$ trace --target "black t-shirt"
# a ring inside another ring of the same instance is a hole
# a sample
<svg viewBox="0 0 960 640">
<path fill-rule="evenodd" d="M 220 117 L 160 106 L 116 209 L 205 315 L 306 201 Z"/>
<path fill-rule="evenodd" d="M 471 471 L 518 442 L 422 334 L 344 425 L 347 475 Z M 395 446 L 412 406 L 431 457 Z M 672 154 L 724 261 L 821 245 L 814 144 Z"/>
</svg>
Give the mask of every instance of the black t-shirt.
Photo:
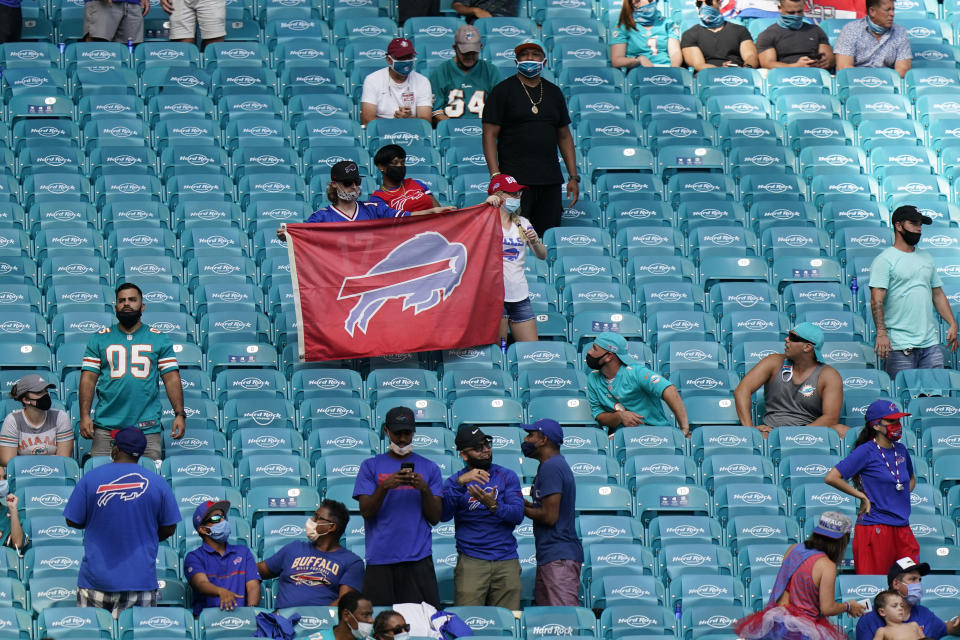
<svg viewBox="0 0 960 640">
<path fill-rule="evenodd" d="M 820 44 L 830 44 L 827 35 L 819 26 L 804 23 L 803 28 L 796 30 L 786 29 L 777 24 L 771 25 L 760 34 L 756 41 L 758 54 L 773 47 L 776 51 L 778 61 L 784 63 L 792 63 L 804 56 L 816 57 Z"/>
<path fill-rule="evenodd" d="M 696 47 L 700 49 L 706 63 L 716 66 L 720 66 L 729 61 L 743 67 L 744 61 L 740 53 L 740 45 L 744 40 L 753 40 L 748 30 L 742 25 L 726 22 L 721 30 L 715 32 L 699 24 L 692 27 L 682 34 L 681 43 L 681 48 Z"/>
<path fill-rule="evenodd" d="M 543 96 L 537 107 L 538 113 L 533 113 L 531 107 L 540 97 L 540 88 L 524 88 L 515 75 L 494 86 L 484 106 L 482 122 L 501 126 L 497 144 L 498 163 L 500 171 L 516 178 L 521 184 L 538 185 L 562 184 L 563 179 L 558 158 L 558 130 L 571 122 L 564 97 L 560 89 L 549 81 L 542 79 Z"/>
</svg>

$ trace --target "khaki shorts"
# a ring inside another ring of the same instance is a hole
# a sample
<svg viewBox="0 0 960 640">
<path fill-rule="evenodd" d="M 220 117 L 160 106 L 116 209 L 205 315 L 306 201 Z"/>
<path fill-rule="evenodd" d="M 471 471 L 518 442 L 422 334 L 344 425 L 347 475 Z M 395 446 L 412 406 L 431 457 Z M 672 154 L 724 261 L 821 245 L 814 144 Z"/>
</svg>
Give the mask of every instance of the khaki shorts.
<svg viewBox="0 0 960 640">
<path fill-rule="evenodd" d="M 124 43 L 131 41 L 135 44 L 142 43 L 144 35 L 144 23 L 141 5 L 137 3 L 103 0 L 88 0 L 84 7 L 84 23 L 83 30 L 84 34 L 96 39 Z"/>
<path fill-rule="evenodd" d="M 90 452 L 90 456 L 109 456 L 112 450 L 112 440 L 109 429 L 96 427 Z M 151 434 L 144 434 L 147 443 L 143 456 L 159 462 L 162 458 L 162 433 L 153 433 Z"/>
<path fill-rule="evenodd" d="M 209 40 L 226 36 L 225 21 L 225 0 L 173 0 L 174 9 L 169 21 L 170 26 L 169 37 L 172 40 L 194 39 L 198 23 L 202 40 Z"/>
</svg>

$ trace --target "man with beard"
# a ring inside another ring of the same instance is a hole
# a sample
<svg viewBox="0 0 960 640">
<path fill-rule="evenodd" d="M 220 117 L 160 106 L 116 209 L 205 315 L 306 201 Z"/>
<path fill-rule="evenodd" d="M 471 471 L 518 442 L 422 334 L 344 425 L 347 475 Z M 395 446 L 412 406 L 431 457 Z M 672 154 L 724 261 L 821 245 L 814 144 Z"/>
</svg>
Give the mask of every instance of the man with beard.
<svg viewBox="0 0 960 640">
<path fill-rule="evenodd" d="M 359 501 L 360 512 L 364 519 L 366 567 L 363 590 L 374 606 L 390 606 L 399 602 L 425 602 L 440 608 L 436 578 L 432 556 L 432 526 L 439 522 L 442 514 L 442 477 L 439 467 L 428 459 L 413 452 L 412 441 L 416 426 L 413 411 L 403 406 L 390 409 L 386 414 L 383 427 L 390 443 L 387 452 L 362 461 L 352 496 Z"/>
<path fill-rule="evenodd" d="M 129 427 L 139 428 L 146 437 L 147 444 L 144 455 L 156 461 L 161 460 L 161 407 L 158 390 L 161 379 L 174 414 L 172 437 L 179 440 L 185 432 L 185 417 L 182 384 L 172 342 L 169 337 L 141 322 L 141 315 L 145 308 L 140 288 L 130 282 L 117 286 L 115 310 L 118 324 L 101 330 L 88 341 L 83 358 L 78 394 L 81 436 L 93 440 L 90 455 L 105 456 L 111 453 L 111 430 Z M 96 413 L 91 417 L 94 389 L 97 396 Z"/>
<path fill-rule="evenodd" d="M 921 239 L 922 225 L 932 224 L 931 218 L 923 215 L 915 206 L 903 205 L 896 209 L 890 219 L 895 235 L 894 243 L 875 258 L 870 269 L 870 303 L 876 330 L 875 350 L 891 380 L 895 380 L 897 372 L 907 369 L 944 368 L 944 359 L 939 336 L 939 327 L 933 312 L 934 308 L 947 325 L 946 341 L 951 350 L 956 350 L 958 345 L 958 326 L 946 297 L 931 254 L 915 247 Z"/>
<path fill-rule="evenodd" d="M 639 363 L 628 353 L 627 342 L 622 335 L 610 331 L 599 334 L 585 357 L 586 364 L 592 370 L 588 376 L 587 388 L 592 414 L 600 425 L 606 427 L 611 436 L 620 426 L 633 427 L 641 425 L 673 426 L 663 410 L 661 400 L 665 402 L 675 416 L 677 424 L 687 438 L 691 436 L 685 406 L 676 388 L 670 381 Z"/>
<path fill-rule="evenodd" d="M 491 439 L 477 427 L 462 425 L 456 435 L 455 444 L 466 467 L 448 478 L 443 489 L 443 521 L 454 519 L 458 559 L 454 575 L 455 593 L 454 606 L 496 606 L 519 611 L 521 591 L 520 568 L 514 529 L 524 518 L 524 505 L 519 479 L 516 472 L 492 463 Z"/>
<path fill-rule="evenodd" d="M 481 117 L 487 95 L 500 81 L 500 73 L 490 62 L 480 59 L 482 47 L 481 35 L 478 29 L 471 25 L 463 25 L 455 32 L 453 49 L 455 56 L 436 67 L 430 75 L 430 81 L 433 92 L 433 115 L 435 123 L 442 120 L 464 118 L 473 119 Z"/>
</svg>

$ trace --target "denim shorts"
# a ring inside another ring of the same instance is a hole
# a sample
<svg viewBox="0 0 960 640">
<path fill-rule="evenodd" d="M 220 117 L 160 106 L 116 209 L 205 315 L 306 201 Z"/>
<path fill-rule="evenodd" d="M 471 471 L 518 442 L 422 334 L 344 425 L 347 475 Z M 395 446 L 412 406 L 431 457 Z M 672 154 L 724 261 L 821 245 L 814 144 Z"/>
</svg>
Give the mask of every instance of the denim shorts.
<svg viewBox="0 0 960 640">
<path fill-rule="evenodd" d="M 515 302 L 505 302 L 503 317 L 508 318 L 510 322 L 517 323 L 526 322 L 534 319 L 535 317 L 529 297 L 521 301 Z"/>
</svg>

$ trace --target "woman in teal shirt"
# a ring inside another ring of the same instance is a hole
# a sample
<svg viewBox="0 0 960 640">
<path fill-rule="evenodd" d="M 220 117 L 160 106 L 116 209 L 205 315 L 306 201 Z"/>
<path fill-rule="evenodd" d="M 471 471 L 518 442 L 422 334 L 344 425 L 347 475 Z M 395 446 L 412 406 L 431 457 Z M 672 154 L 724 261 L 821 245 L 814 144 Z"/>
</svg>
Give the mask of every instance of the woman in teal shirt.
<svg viewBox="0 0 960 640">
<path fill-rule="evenodd" d="M 649 0 L 624 0 L 617 26 L 612 33 L 610 49 L 611 65 L 616 68 L 630 69 L 639 66 L 651 67 L 658 66 L 682 66 L 682 58 L 679 26 L 671 20 L 664 17 L 660 11 L 658 2 Z"/>
</svg>

